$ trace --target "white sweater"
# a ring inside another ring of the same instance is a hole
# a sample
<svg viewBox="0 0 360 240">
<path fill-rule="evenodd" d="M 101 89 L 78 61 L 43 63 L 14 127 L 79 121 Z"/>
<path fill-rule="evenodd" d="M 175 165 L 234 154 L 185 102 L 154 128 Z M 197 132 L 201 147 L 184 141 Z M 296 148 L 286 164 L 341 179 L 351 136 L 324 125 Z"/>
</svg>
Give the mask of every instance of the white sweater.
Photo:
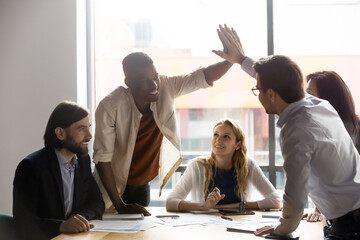
<svg viewBox="0 0 360 240">
<path fill-rule="evenodd" d="M 186 199 L 187 195 L 191 192 L 191 202 L 199 203 L 203 203 L 205 200 L 204 192 L 205 176 L 205 168 L 197 161 L 199 159 L 193 159 L 195 160 L 190 161 L 185 172 L 174 189 L 169 195 L 166 201 L 167 211 L 179 211 L 178 206 L 181 201 Z M 248 165 L 249 173 L 247 183 L 247 196 L 251 196 L 254 187 L 263 195 L 264 199 L 256 201 L 260 209 L 268 209 L 279 208 L 281 204 L 281 197 L 277 194 L 275 189 L 263 173 L 258 165 L 252 160 L 248 158 Z M 241 197 L 246 201 L 251 198 L 243 196 Z M 198 158 L 203 159 L 205 158 Z"/>
</svg>

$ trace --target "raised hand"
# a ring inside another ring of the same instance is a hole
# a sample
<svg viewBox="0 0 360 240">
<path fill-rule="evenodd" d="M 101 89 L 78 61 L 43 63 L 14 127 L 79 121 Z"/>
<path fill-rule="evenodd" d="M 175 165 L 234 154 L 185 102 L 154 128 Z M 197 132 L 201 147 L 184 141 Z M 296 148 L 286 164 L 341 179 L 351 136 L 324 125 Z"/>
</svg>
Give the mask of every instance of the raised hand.
<svg viewBox="0 0 360 240">
<path fill-rule="evenodd" d="M 220 25 L 218 30 L 217 28 L 217 32 L 221 42 L 222 42 L 223 47 L 223 51 L 219 50 L 213 50 L 212 52 L 231 63 L 236 63 L 241 64 L 245 58 L 246 57 L 239 37 L 238 36 L 235 30 L 232 28 L 227 27 L 225 23 L 224 27 Z"/>
</svg>

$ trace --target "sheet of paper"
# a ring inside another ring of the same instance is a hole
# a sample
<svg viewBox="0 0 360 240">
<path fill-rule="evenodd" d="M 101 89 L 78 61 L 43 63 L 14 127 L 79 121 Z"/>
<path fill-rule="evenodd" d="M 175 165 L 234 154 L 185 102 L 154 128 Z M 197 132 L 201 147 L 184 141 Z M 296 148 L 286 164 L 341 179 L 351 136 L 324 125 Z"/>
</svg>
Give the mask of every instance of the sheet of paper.
<svg viewBox="0 0 360 240">
<path fill-rule="evenodd" d="M 153 227 L 157 226 L 157 224 L 155 220 L 147 220 L 143 219 L 145 220 L 128 220 L 130 221 L 124 220 L 92 220 L 89 222 L 95 226 L 91 231 L 98 231 L 115 232 L 134 233 L 139 231 L 143 231 Z"/>
</svg>

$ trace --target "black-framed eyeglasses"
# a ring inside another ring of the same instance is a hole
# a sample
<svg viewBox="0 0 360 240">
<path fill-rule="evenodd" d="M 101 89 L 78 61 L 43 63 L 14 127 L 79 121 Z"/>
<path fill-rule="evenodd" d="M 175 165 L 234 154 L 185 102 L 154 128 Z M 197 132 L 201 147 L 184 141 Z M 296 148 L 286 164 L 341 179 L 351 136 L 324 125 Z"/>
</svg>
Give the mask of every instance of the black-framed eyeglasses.
<svg viewBox="0 0 360 240">
<path fill-rule="evenodd" d="M 254 95 L 257 96 L 259 95 L 261 88 L 254 87 L 251 89 Z"/>
</svg>

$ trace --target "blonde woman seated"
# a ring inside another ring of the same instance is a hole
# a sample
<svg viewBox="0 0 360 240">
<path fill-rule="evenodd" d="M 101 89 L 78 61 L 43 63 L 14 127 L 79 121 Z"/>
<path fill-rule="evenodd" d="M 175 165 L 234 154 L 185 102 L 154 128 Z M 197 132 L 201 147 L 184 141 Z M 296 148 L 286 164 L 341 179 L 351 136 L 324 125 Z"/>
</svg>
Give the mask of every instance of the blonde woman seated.
<svg viewBox="0 0 360 240">
<path fill-rule="evenodd" d="M 186 170 L 173 191 L 168 197 L 166 201 L 166 210 L 171 211 L 206 210 L 215 208 L 220 209 L 277 209 L 281 207 L 281 197 L 276 193 L 274 188 L 254 161 L 247 158 L 246 155 L 245 136 L 240 127 L 234 122 L 230 120 L 223 120 L 216 124 L 213 130 L 212 147 L 211 156 L 204 158 L 197 158 L 190 161 Z M 263 195 L 263 199 L 256 201 L 247 201 L 247 197 L 250 196 L 254 187 Z M 191 202 L 185 200 L 190 191 L 191 193 Z"/>
</svg>

